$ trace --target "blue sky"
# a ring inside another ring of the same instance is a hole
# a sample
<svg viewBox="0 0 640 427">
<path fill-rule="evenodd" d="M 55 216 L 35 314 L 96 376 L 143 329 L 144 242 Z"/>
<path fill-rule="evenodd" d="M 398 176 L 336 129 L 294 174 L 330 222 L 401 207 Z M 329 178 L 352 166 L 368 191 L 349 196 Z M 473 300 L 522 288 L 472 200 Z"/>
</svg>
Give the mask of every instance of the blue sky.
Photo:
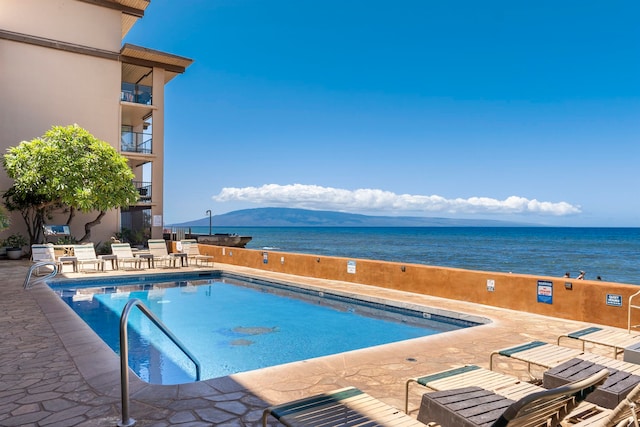
<svg viewBox="0 0 640 427">
<path fill-rule="evenodd" d="M 166 86 L 165 224 L 203 218 L 208 208 L 215 215 L 243 208 L 282 206 L 371 214 L 493 219 L 565 226 L 640 226 L 640 83 L 640 4 L 636 0 L 599 2 L 582 0 L 519 2 L 510 1 L 350 0 L 152 0 L 145 14 L 123 41 L 194 59 L 195 63 Z"/>
</svg>

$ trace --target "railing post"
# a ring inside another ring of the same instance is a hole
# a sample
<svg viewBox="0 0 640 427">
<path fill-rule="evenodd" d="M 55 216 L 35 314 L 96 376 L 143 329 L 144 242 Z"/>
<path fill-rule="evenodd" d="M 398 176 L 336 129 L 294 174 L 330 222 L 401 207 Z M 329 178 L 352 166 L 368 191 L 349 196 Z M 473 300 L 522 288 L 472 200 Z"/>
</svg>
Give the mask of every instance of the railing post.
<svg viewBox="0 0 640 427">
<path fill-rule="evenodd" d="M 634 298 L 640 295 L 640 290 L 629 297 L 628 306 L 628 333 L 631 333 L 632 323 L 631 325 L 632 309 L 639 309 L 640 307 L 640 306 L 634 305 L 632 303 Z M 637 325 L 633 325 L 633 327 L 637 327 Z"/>
<path fill-rule="evenodd" d="M 128 358 L 128 337 L 127 328 L 128 316 L 131 309 L 139 300 L 134 299 L 129 301 L 124 308 L 120 320 L 120 365 L 121 387 L 121 393 L 122 415 L 121 421 L 117 425 L 120 427 L 129 427 L 134 426 L 136 422 L 135 419 L 129 417 L 129 381 Z"/>
<path fill-rule="evenodd" d="M 38 279 L 32 283 L 34 284 L 43 281 L 47 280 L 48 278 L 53 277 L 58 273 L 58 264 L 54 261 L 42 261 L 32 265 L 29 269 L 23 285 L 23 289 L 27 289 L 31 286 L 29 284 L 33 271 L 41 267 L 49 265 L 53 267 L 53 271 L 46 276 Z"/>
</svg>

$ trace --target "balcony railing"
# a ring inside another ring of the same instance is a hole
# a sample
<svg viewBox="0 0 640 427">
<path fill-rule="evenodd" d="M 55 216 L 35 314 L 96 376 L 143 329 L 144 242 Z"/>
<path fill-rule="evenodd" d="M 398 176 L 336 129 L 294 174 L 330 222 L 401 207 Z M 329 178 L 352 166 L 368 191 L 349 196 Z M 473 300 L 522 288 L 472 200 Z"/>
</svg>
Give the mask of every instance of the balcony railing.
<svg viewBox="0 0 640 427">
<path fill-rule="evenodd" d="M 121 131 L 121 152 L 132 152 L 146 154 L 152 154 L 152 134 L 146 133 L 126 131 Z"/>
<path fill-rule="evenodd" d="M 121 100 L 124 101 L 135 103 L 148 105 L 152 105 L 152 87 L 144 85 L 122 82 L 121 87 Z"/>
<path fill-rule="evenodd" d="M 140 197 L 139 202 L 142 203 L 150 203 L 152 199 L 152 194 L 151 192 L 152 186 L 150 182 L 133 181 L 134 186 L 136 187 L 139 193 Z"/>
</svg>

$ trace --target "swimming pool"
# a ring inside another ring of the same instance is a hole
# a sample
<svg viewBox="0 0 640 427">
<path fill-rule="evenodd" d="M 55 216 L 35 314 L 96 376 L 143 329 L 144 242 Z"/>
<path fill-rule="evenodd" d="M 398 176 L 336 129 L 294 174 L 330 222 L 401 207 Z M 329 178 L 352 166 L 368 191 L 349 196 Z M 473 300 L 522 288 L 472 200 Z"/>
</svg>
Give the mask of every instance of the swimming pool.
<svg viewBox="0 0 640 427">
<path fill-rule="evenodd" d="M 50 282 L 50 286 L 115 352 L 119 354 L 119 322 L 122 309 L 131 298 L 140 299 L 186 346 L 202 363 L 202 379 L 214 378 L 240 372 L 395 342 L 482 324 L 482 320 L 457 313 L 358 298 L 354 295 L 218 272 L 198 272 L 124 277 L 104 279 L 64 279 Z M 139 377 L 148 382 L 162 384 L 175 384 L 193 381 L 195 376 L 194 364 L 136 309 L 129 316 L 129 364 Z"/>
</svg>

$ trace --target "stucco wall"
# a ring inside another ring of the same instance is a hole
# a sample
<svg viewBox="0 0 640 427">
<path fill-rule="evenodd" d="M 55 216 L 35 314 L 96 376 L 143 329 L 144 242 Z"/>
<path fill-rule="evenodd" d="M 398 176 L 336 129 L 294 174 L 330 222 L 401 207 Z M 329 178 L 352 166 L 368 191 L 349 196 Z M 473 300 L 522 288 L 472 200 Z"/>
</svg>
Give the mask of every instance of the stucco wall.
<svg viewBox="0 0 640 427">
<path fill-rule="evenodd" d="M 364 284 L 424 294 L 567 319 L 627 328 L 629 296 L 640 290 L 640 286 L 597 281 L 569 279 L 554 277 L 477 271 L 412 264 L 331 257 L 213 246 L 200 245 L 200 253 L 212 255 L 217 262 L 254 268 L 260 270 Z M 539 302 L 538 292 L 540 283 L 543 289 L 549 289 L 550 282 L 553 296 L 549 302 Z M 640 313 L 631 319 L 634 324 L 640 323 Z M 618 300 L 622 301 L 622 306 L 611 305 Z M 494 289 L 490 290 L 488 281 L 493 281 Z"/>
<path fill-rule="evenodd" d="M 121 42 L 121 14 L 118 10 L 101 7 L 84 2 L 73 0 L 2 0 L 0 7 L 0 28 L 10 31 L 111 51 L 119 51 Z"/>
<path fill-rule="evenodd" d="M 0 49 L 12 66 L 0 66 L 3 77 L 0 81 L 0 92 L 4 97 L 0 105 L 0 147 L 3 152 L 9 147 L 18 145 L 22 140 L 29 140 L 41 136 L 54 125 L 66 126 L 76 123 L 98 138 L 116 146 L 119 142 L 119 101 L 121 68 L 119 62 L 82 55 L 77 55 L 22 43 L 0 40 Z M 101 226 L 94 228 L 93 241 L 105 241 L 118 229 L 118 216 L 116 211 L 111 211 L 103 220 Z M 73 235 L 79 238 L 84 234 L 84 222 L 95 219 L 97 212 L 89 215 L 80 215 L 73 222 Z M 13 214 L 11 229 L 8 234 L 18 231 L 26 235 L 23 223 L 18 214 Z M 4 191 L 11 186 L 12 182 L 0 167 L 0 191 Z M 66 222 L 66 217 L 50 221 L 59 221 Z"/>
<path fill-rule="evenodd" d="M 88 55 L 6 39 L 0 39 L 0 120 L 0 150 L 4 153 L 7 148 L 42 135 L 54 125 L 66 126 L 76 123 L 98 138 L 118 147 L 120 142 L 120 101 L 121 64 L 117 60 Z M 73 0 L 9 0 L 0 5 L 0 28 L 25 35 L 41 37 L 111 51 L 116 54 L 120 51 L 121 15 L 118 11 Z M 119 227 L 119 214 L 114 209 L 104 217 L 101 224 L 93 228 L 91 241 L 98 242 L 108 240 Z M 79 214 L 72 224 L 72 235 L 78 238 L 84 236 L 84 223 L 96 219 L 97 211 L 89 214 Z M 13 213 L 10 229 L 0 234 L 0 240 L 15 232 L 26 234 L 26 228 L 18 213 Z M 13 184 L 0 167 L 0 194 Z M 66 223 L 66 216 L 59 216 L 48 223 Z"/>
</svg>

